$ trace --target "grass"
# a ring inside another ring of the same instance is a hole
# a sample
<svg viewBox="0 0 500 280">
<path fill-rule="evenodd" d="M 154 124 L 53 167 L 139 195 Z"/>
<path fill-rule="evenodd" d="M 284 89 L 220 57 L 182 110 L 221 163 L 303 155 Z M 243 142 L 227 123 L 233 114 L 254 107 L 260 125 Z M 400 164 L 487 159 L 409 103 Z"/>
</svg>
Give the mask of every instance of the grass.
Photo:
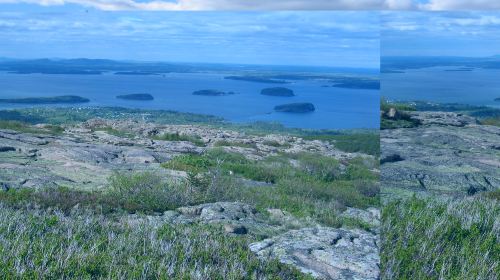
<svg viewBox="0 0 500 280">
<path fill-rule="evenodd" d="M 354 153 L 356 152 L 363 153 L 375 156 L 380 156 L 380 138 L 378 133 L 356 133 L 354 134 L 336 134 L 310 135 L 302 137 L 307 140 L 319 140 L 331 142 L 334 146 L 340 150 L 347 152 Z"/>
<path fill-rule="evenodd" d="M 480 122 L 481 124 L 485 125 L 500 126 L 500 117 L 488 117 L 490 118 L 481 119 Z"/>
<path fill-rule="evenodd" d="M 332 158 L 309 153 L 273 156 L 261 161 L 252 161 L 239 154 L 226 152 L 220 149 L 213 149 L 202 155 L 183 155 L 163 164 L 165 168 L 185 171 L 203 176 L 212 176 L 207 174 L 218 172 L 220 179 L 223 183 L 223 190 L 218 191 L 218 199 L 232 201 L 236 200 L 245 202 L 255 206 L 259 209 L 278 208 L 288 211 L 299 217 L 311 217 L 324 224 L 338 226 L 337 212 L 347 207 L 354 207 L 363 208 L 379 205 L 379 193 L 378 176 L 370 170 L 378 164 L 374 160 L 354 159 L 344 165 Z M 274 186 L 264 187 L 253 187 L 244 186 L 230 173 L 252 180 L 270 182 Z M 295 165 L 291 165 L 291 161 L 296 161 Z"/>
<path fill-rule="evenodd" d="M 255 143 L 248 143 L 232 141 L 221 140 L 214 143 L 214 147 L 227 147 L 225 146 L 232 147 L 251 148 L 255 148 L 257 147 Z"/>
<path fill-rule="evenodd" d="M 266 140 L 262 142 L 265 145 L 274 147 L 279 148 L 290 148 L 291 146 L 290 144 L 286 143 L 281 143 L 277 141 L 273 140 Z"/>
<path fill-rule="evenodd" d="M 61 134 L 64 132 L 64 128 L 58 125 L 46 125 L 42 128 L 34 127 L 27 123 L 22 122 L 18 121 L 6 120 L 0 120 L 0 129 L 7 129 L 16 131 L 24 133 L 45 134 L 49 134 L 56 135 Z"/>
<path fill-rule="evenodd" d="M 254 241 L 249 237 L 231 236 L 226 234 L 217 226 L 195 224 L 174 226 L 163 224 L 161 220 L 124 217 L 117 220 L 109 217 L 80 211 L 67 215 L 54 211 L 14 209 L 0 205 L 0 278 L 5 279 L 185 279 L 311 279 L 293 269 L 274 260 L 266 261 L 259 260 L 248 248 L 248 243 Z"/>
<path fill-rule="evenodd" d="M 158 136 L 154 136 L 153 138 L 154 140 L 173 141 L 186 141 L 191 142 L 196 145 L 199 146 L 205 146 L 205 144 L 202 140 L 201 137 L 197 136 L 185 135 L 177 133 L 165 133 L 163 134 Z"/>
<path fill-rule="evenodd" d="M 406 201 L 399 201 L 391 202 L 383 208 L 382 246 L 381 257 L 383 279 L 500 279 L 500 206 L 497 201 L 478 197 L 460 201 L 440 201 L 433 199 L 420 199 L 414 197 Z"/>
</svg>

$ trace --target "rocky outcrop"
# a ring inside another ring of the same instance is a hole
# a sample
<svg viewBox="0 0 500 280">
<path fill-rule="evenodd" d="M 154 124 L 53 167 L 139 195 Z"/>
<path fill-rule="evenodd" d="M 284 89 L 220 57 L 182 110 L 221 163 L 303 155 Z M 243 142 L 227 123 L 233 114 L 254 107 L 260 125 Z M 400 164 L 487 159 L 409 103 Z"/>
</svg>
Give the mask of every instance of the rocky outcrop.
<svg viewBox="0 0 500 280">
<path fill-rule="evenodd" d="M 63 133 L 53 135 L 45 133 L 37 134 L 0 129 L 0 143 L 2 158 L 0 162 L 0 182 L 8 183 L 12 187 L 60 185 L 90 188 L 99 188 L 105 186 L 108 177 L 115 170 L 155 170 L 171 177 L 175 172 L 160 168 L 160 164 L 180 154 L 200 154 L 220 141 L 249 144 L 248 148 L 235 146 L 221 147 L 229 152 L 239 153 L 252 160 L 260 160 L 266 157 L 282 153 L 316 152 L 342 160 L 360 156 L 367 157 L 371 156 L 355 153 L 346 153 L 338 150 L 330 143 L 316 140 L 310 141 L 297 137 L 282 135 L 255 136 L 235 131 L 218 129 L 205 126 L 185 125 L 164 125 L 126 120 L 92 119 L 83 123 L 64 127 Z M 207 147 L 200 147 L 188 141 L 175 141 L 153 140 L 153 136 L 171 133 L 200 137 Z M 256 182 L 241 182 L 254 186 Z M 186 174 L 175 174 L 182 178 Z M 36 129 L 43 127 L 39 125 Z"/>
<path fill-rule="evenodd" d="M 380 210 L 376 208 L 372 208 L 372 207 L 365 210 L 356 208 L 349 207 L 339 216 L 348 218 L 357 219 L 368 225 L 376 231 L 379 228 L 380 224 L 381 215 Z"/>
<path fill-rule="evenodd" d="M 497 146 L 500 141 L 500 127 L 479 125 L 475 119 L 461 114 L 442 112 L 412 112 L 412 117 L 419 119 L 421 123 L 420 127 L 409 128 L 389 129 L 381 131 L 381 157 L 383 165 L 381 169 L 382 189 L 384 197 L 407 195 L 418 193 L 424 195 L 429 193 L 457 196 L 472 195 L 482 191 L 493 190 L 500 188 L 500 151 Z"/>
<path fill-rule="evenodd" d="M 468 125 L 479 124 L 475 118 L 465 115 L 457 113 L 449 112 L 410 112 L 410 116 L 414 119 L 418 120 L 422 125 L 432 125 L 453 126 L 462 127 Z"/>
<path fill-rule="evenodd" d="M 323 227 L 311 227 L 296 230 L 292 230 L 285 233 L 250 245 L 250 249 L 262 258 L 266 258 L 273 257 L 278 259 L 282 262 L 296 267 L 303 272 L 321 279 L 379 279 L 379 267 L 380 261 L 378 247 L 378 238 L 375 234 L 361 230 L 355 229 L 338 229 Z"/>
</svg>

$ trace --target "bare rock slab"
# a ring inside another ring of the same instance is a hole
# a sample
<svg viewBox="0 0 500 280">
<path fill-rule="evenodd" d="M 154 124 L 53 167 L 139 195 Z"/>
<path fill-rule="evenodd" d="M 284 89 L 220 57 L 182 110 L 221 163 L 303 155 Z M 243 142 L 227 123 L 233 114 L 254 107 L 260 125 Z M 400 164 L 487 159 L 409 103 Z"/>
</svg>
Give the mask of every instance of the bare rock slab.
<svg viewBox="0 0 500 280">
<path fill-rule="evenodd" d="M 278 258 L 281 262 L 294 266 L 304 273 L 308 273 L 319 279 L 379 279 L 380 272 L 379 269 L 380 261 L 378 245 L 378 236 L 372 233 L 356 229 L 339 229 L 324 227 L 311 227 L 297 230 L 292 230 L 280 235 L 258 242 L 250 244 L 250 249 L 260 257 L 265 258 L 273 257 Z"/>
</svg>

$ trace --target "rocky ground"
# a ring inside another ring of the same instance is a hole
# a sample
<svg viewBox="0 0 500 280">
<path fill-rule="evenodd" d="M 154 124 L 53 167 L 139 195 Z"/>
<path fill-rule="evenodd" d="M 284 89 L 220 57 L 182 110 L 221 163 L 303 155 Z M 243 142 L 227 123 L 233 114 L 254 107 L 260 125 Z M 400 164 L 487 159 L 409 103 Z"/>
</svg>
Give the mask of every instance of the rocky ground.
<svg viewBox="0 0 500 280">
<path fill-rule="evenodd" d="M 114 121 L 102 119 L 93 119 L 79 125 L 66 127 L 64 133 L 58 135 L 26 133 L 10 130 L 0 130 L 0 179 L 7 187 L 21 187 L 59 185 L 90 189 L 103 187 L 111 172 L 119 170 L 156 170 L 160 172 L 169 172 L 175 176 L 183 176 L 182 172 L 163 170 L 158 165 L 177 155 L 191 153 L 199 154 L 221 141 L 242 144 L 245 146 L 225 146 L 225 150 L 242 154 L 249 159 L 258 160 L 281 152 L 296 153 L 304 151 L 315 152 L 341 159 L 352 158 L 361 154 L 345 153 L 335 149 L 331 144 L 320 141 L 307 141 L 300 138 L 278 135 L 270 135 L 263 137 L 232 131 L 209 128 L 205 126 L 185 125 L 160 125 L 124 120 Z M 152 140 L 157 136 L 168 133 L 200 137 L 204 144 L 200 147 L 189 141 L 172 141 Z M 122 132 L 119 136 L 109 133 L 109 129 Z M 43 132 L 43 124 L 39 129 Z"/>
<path fill-rule="evenodd" d="M 173 180 L 184 178 L 187 173 L 162 168 L 160 164 L 182 154 L 199 154 L 223 141 L 231 143 L 221 147 L 228 151 L 243 154 L 247 159 L 258 160 L 282 152 L 288 153 L 313 152 L 343 160 L 359 157 L 372 157 L 364 154 L 346 153 L 338 150 L 330 143 L 315 140 L 309 141 L 297 137 L 278 135 L 256 136 L 239 132 L 194 125 L 160 125 L 127 120 L 92 119 L 86 122 L 65 127 L 63 132 L 56 134 L 45 133 L 45 125 L 36 126 L 40 133 L 0 129 L 0 181 L 3 189 L 49 186 L 64 186 L 86 190 L 92 190 L 104 188 L 110 175 L 116 170 L 127 171 L 150 170 L 170 176 Z M 379 279 L 378 230 L 380 214 L 378 209 L 372 208 L 365 210 L 349 208 L 342 214 L 346 217 L 358 219 L 369 225 L 370 229 L 340 228 L 325 227 L 311 220 L 296 218 L 288 212 L 277 209 L 267 209 L 265 214 L 257 212 L 252 206 L 237 202 L 218 202 L 194 206 L 184 207 L 148 218 L 171 224 L 187 224 L 196 222 L 221 224 L 227 233 L 237 235 L 250 234 L 267 237 L 250 245 L 250 250 L 262 258 L 274 257 L 320 279 Z M 196 137 L 200 142 L 154 140 L 163 134 L 176 134 Z M 486 165 L 499 164 L 493 157 L 482 157 L 479 163 Z M 252 185 L 265 183 L 241 179 L 241 183 Z M 408 156 L 396 149 L 394 153 L 399 153 L 403 158 Z M 492 178 L 489 184 L 498 184 Z M 134 221 L 128 217 L 129 222 Z"/>
<path fill-rule="evenodd" d="M 414 193 L 423 194 L 433 194 L 459 196 L 473 195 L 479 192 L 500 189 L 500 128 L 495 126 L 480 125 L 474 118 L 455 113 L 441 112 L 410 112 L 412 118 L 420 122 L 420 126 L 409 128 L 387 129 L 381 131 L 381 172 L 383 197 L 404 196 Z"/>
</svg>

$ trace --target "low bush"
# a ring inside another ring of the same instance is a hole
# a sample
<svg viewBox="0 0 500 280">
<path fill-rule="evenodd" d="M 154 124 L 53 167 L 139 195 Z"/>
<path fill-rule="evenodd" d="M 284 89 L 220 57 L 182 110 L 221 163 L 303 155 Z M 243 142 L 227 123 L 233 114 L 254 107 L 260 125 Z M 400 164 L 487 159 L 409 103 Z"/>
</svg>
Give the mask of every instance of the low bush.
<svg viewBox="0 0 500 280">
<path fill-rule="evenodd" d="M 46 125 L 43 127 L 35 127 L 30 125 L 30 124 L 18 121 L 8 120 L 0 120 L 0 129 L 7 129 L 16 131 L 24 133 L 49 134 L 56 135 L 64 132 L 64 128 L 58 125 Z"/>
<path fill-rule="evenodd" d="M 233 147 L 252 148 L 256 148 L 256 144 L 254 143 L 235 142 L 223 140 L 221 140 L 214 143 L 214 147 L 224 147 L 226 146 Z"/>
<path fill-rule="evenodd" d="M 174 133 L 165 133 L 163 134 L 158 136 L 154 136 L 153 138 L 154 140 L 173 141 L 187 141 L 192 143 L 198 146 L 205 146 L 205 144 L 201 139 L 199 136 L 183 135 L 184 134 Z"/>
</svg>

